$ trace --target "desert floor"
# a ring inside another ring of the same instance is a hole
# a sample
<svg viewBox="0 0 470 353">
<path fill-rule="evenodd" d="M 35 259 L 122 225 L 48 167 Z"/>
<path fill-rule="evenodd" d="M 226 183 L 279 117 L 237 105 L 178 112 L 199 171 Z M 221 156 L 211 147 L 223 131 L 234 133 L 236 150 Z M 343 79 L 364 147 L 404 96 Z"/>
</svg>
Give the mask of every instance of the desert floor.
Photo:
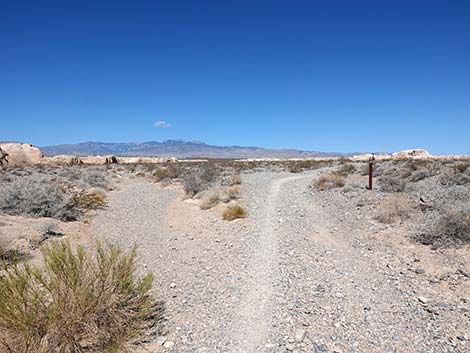
<svg viewBox="0 0 470 353">
<path fill-rule="evenodd" d="M 165 321 L 161 336 L 152 342 L 142 344 L 138 351 L 147 352 L 375 352 L 470 352 L 470 253 L 468 246 L 458 249 L 437 249 L 417 243 L 409 237 L 416 224 L 410 221 L 389 226 L 373 221 L 373 213 L 377 206 L 372 192 L 356 188 L 347 192 L 314 192 L 308 187 L 312 180 L 326 170 L 319 170 L 296 174 L 281 172 L 255 172 L 242 175 L 242 203 L 248 211 L 248 217 L 230 222 L 221 219 L 224 204 L 208 210 L 200 210 L 197 200 L 185 199 L 182 188 L 177 185 L 162 187 L 143 178 L 125 179 L 108 196 L 108 207 L 92 217 L 89 231 L 96 239 L 118 243 L 127 248 L 137 245 L 139 254 L 139 272 L 155 272 L 155 293 L 165 304 Z"/>
</svg>

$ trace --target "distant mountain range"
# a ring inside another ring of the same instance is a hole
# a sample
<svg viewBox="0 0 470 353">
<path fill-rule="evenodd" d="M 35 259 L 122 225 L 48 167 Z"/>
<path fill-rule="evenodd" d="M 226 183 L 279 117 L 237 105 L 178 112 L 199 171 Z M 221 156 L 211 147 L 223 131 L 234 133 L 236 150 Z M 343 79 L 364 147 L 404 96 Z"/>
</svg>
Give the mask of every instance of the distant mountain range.
<svg viewBox="0 0 470 353">
<path fill-rule="evenodd" d="M 155 141 L 136 143 L 119 143 L 87 142 L 75 144 L 67 144 L 41 147 L 41 149 L 47 156 L 62 155 L 74 155 L 78 156 L 99 155 L 134 156 L 171 156 L 179 158 L 289 158 L 328 157 L 345 156 L 345 154 L 330 152 L 305 151 L 290 149 L 267 149 L 259 147 L 227 146 L 219 146 L 209 145 L 202 142 L 178 140 L 167 140 L 161 142 Z"/>
</svg>

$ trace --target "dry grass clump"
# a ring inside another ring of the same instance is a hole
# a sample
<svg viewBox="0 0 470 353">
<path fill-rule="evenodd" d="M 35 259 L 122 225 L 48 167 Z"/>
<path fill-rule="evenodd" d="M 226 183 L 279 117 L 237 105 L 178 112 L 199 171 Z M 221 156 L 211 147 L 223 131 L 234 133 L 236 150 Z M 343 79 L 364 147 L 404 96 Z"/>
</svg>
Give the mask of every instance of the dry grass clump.
<svg viewBox="0 0 470 353">
<path fill-rule="evenodd" d="M 76 206 L 81 209 L 86 210 L 94 210 L 102 208 L 106 206 L 106 196 L 103 191 L 96 189 L 91 190 L 83 190 L 77 194 L 73 195 L 73 201 Z"/>
<path fill-rule="evenodd" d="M 247 216 L 247 212 L 245 210 L 241 205 L 237 204 L 233 205 L 229 205 L 226 209 L 223 214 L 223 219 L 229 221 L 231 221 L 238 218 L 244 218 Z"/>
<path fill-rule="evenodd" d="M 413 201 L 408 195 L 404 194 L 394 194 L 388 196 L 384 198 L 379 207 L 378 213 L 375 217 L 375 219 L 382 223 L 392 224 L 397 220 L 401 220 L 408 219 L 413 211 L 416 209 L 416 205 Z"/>
<path fill-rule="evenodd" d="M 202 197 L 200 205 L 200 209 L 205 210 L 215 207 L 219 202 L 220 200 L 220 195 L 218 190 L 213 190 L 203 197 Z"/>
<path fill-rule="evenodd" d="M 43 353 L 122 352 L 129 341 L 136 338 L 160 320 L 160 308 L 156 306 L 150 292 L 153 278 L 150 274 L 138 279 L 134 278 L 136 250 L 125 253 L 115 246 L 98 247 L 95 256 L 88 255 L 82 247 L 73 252 L 69 243 L 57 241 L 43 248 L 45 265 L 41 268 L 27 264 L 7 267 L 0 278 L 0 344 L 9 353 Z"/>
<path fill-rule="evenodd" d="M 21 258 L 23 254 L 14 247 L 12 239 L 10 239 L 2 237 L 1 239 L 0 237 L 0 264 L 5 263 L 9 263 Z"/>
<path fill-rule="evenodd" d="M 435 247 L 459 247 L 470 243 L 470 209 L 449 209 L 424 231 L 417 235 L 417 240 L 423 244 L 427 245 L 431 245 Z"/>
<path fill-rule="evenodd" d="M 241 189 L 238 185 L 234 185 L 227 188 L 228 200 L 231 201 L 229 200 L 239 199 L 241 196 Z"/>
<path fill-rule="evenodd" d="M 313 188 L 314 188 L 321 191 L 328 190 L 330 189 L 344 187 L 345 183 L 344 177 L 336 173 L 332 172 L 333 173 L 324 174 L 322 175 L 318 178 L 313 181 Z"/>
<path fill-rule="evenodd" d="M 237 185 L 241 185 L 242 182 L 240 174 L 233 174 L 229 179 L 229 185 L 232 186 Z"/>
<path fill-rule="evenodd" d="M 228 203 L 232 200 L 239 199 L 241 196 L 241 191 L 238 185 L 227 187 L 222 187 L 207 191 L 201 199 L 200 208 L 206 210 L 214 207 L 220 202 Z"/>
</svg>

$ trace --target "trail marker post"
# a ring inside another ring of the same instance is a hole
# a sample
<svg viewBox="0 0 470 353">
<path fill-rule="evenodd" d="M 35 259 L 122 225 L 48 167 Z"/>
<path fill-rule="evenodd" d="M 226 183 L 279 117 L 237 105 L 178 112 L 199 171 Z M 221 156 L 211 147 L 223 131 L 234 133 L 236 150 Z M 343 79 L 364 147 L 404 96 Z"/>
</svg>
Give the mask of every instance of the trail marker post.
<svg viewBox="0 0 470 353">
<path fill-rule="evenodd" d="M 369 159 L 369 183 L 367 188 L 368 190 L 372 190 L 373 186 L 373 166 L 375 159 L 375 157 L 373 153 L 372 155 Z"/>
</svg>

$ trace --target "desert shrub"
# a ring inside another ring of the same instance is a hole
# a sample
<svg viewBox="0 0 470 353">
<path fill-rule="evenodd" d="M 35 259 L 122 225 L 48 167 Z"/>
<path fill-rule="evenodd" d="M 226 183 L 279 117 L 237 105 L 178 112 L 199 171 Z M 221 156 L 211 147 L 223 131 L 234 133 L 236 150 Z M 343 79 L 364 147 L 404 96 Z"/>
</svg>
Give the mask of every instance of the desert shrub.
<svg viewBox="0 0 470 353">
<path fill-rule="evenodd" d="M 460 163 L 456 163 L 458 164 L 453 165 L 453 169 L 454 169 L 456 173 L 464 173 L 468 170 L 470 170 L 470 163 L 462 162 Z"/>
<path fill-rule="evenodd" d="M 83 190 L 73 196 L 73 201 L 75 206 L 81 209 L 86 210 L 93 210 L 103 208 L 106 204 L 106 196 L 104 192 L 96 189 L 90 190 Z"/>
<path fill-rule="evenodd" d="M 168 176 L 170 175 L 168 169 L 164 168 L 157 168 L 152 174 L 153 177 L 156 182 L 159 182 L 170 177 Z"/>
<path fill-rule="evenodd" d="M 410 197 L 405 194 L 393 194 L 395 195 L 390 195 L 384 198 L 380 205 L 378 209 L 378 213 L 375 217 L 379 222 L 391 224 L 398 220 L 403 220 L 409 218 L 412 212 L 416 209 L 416 205 Z"/>
<path fill-rule="evenodd" d="M 82 210 L 76 207 L 73 198 L 64 187 L 58 185 L 50 179 L 43 177 L 26 177 L 22 178 L 18 178 L 8 183 L 1 184 L 0 203 L 0 211 L 7 214 L 37 217 L 50 217 L 60 219 L 66 221 L 76 220 L 82 216 Z"/>
<path fill-rule="evenodd" d="M 405 182 L 401 179 L 397 177 L 390 176 L 386 175 L 388 176 L 383 176 L 378 179 L 378 182 L 380 190 L 384 192 L 403 192 L 405 188 Z"/>
<path fill-rule="evenodd" d="M 425 179 L 431 177 L 431 173 L 425 170 L 418 170 L 414 172 L 408 177 L 408 180 L 411 182 L 417 182 Z"/>
<path fill-rule="evenodd" d="M 287 171 L 291 173 L 299 173 L 303 171 L 304 170 L 300 163 L 295 162 L 291 162 L 287 164 Z"/>
<path fill-rule="evenodd" d="M 443 185 L 465 185 L 470 184 L 470 169 L 464 168 L 465 164 L 458 164 L 450 168 L 447 168 L 440 173 L 439 178 L 439 182 Z"/>
<path fill-rule="evenodd" d="M 200 207 L 202 210 L 206 210 L 216 206 L 218 203 L 220 198 L 218 190 L 214 190 L 203 196 L 201 200 Z"/>
<path fill-rule="evenodd" d="M 337 170 L 333 173 L 335 173 L 343 177 L 349 176 L 348 175 L 356 172 L 356 168 L 353 164 L 349 163 L 344 163 L 346 164 L 341 165 L 341 167 Z"/>
<path fill-rule="evenodd" d="M 14 243 L 12 239 L 4 237 L 0 237 L 0 264 L 4 264 L 13 262 L 17 260 L 20 260 L 26 256 L 27 255 L 15 247 L 13 243 Z"/>
<path fill-rule="evenodd" d="M 457 247 L 470 243 L 470 210 L 466 209 L 448 209 L 436 221 L 432 222 L 426 226 L 427 228 L 420 232 L 416 237 L 418 241 L 426 245 L 431 245 L 437 247 Z"/>
<path fill-rule="evenodd" d="M 232 185 L 234 186 L 230 186 L 227 190 L 228 195 L 229 199 L 230 200 L 239 199 L 241 196 L 241 190 L 239 186 L 237 185 Z"/>
<path fill-rule="evenodd" d="M 241 178 L 240 174 L 233 174 L 229 179 L 229 185 L 232 186 L 236 185 L 240 185 L 242 181 Z"/>
<path fill-rule="evenodd" d="M 7 267 L 0 279 L 0 342 L 7 351 L 13 353 L 41 353 L 120 352 L 125 348 L 126 343 L 142 334 L 143 330 L 155 324 L 160 318 L 160 314 L 150 293 L 153 277 L 149 274 L 137 280 L 134 276 L 136 251 L 125 253 L 115 246 L 98 247 L 95 256 L 88 255 L 81 246 L 74 252 L 69 243 L 57 241 L 43 248 L 45 266 L 37 267 L 29 264 Z"/>
<path fill-rule="evenodd" d="M 96 168 L 83 168 L 81 172 L 80 181 L 83 186 L 91 188 L 95 188 L 108 189 L 110 185 L 110 180 L 106 173 L 106 169 Z"/>
<path fill-rule="evenodd" d="M 313 181 L 313 188 L 322 191 L 330 189 L 343 187 L 345 184 L 344 177 L 333 172 L 333 173 L 324 174 L 322 175 L 318 178 Z"/>
<path fill-rule="evenodd" d="M 246 217 L 247 213 L 244 208 L 240 205 L 238 204 L 234 204 L 236 205 L 229 205 L 226 209 L 223 214 L 223 219 L 229 221 L 239 218 L 243 218 Z"/>
<path fill-rule="evenodd" d="M 186 195 L 192 197 L 201 192 L 210 188 L 216 181 L 218 177 L 218 172 L 216 168 L 213 164 L 208 164 L 203 166 L 199 169 L 191 170 L 185 173 L 182 178 L 182 182 Z"/>
</svg>

